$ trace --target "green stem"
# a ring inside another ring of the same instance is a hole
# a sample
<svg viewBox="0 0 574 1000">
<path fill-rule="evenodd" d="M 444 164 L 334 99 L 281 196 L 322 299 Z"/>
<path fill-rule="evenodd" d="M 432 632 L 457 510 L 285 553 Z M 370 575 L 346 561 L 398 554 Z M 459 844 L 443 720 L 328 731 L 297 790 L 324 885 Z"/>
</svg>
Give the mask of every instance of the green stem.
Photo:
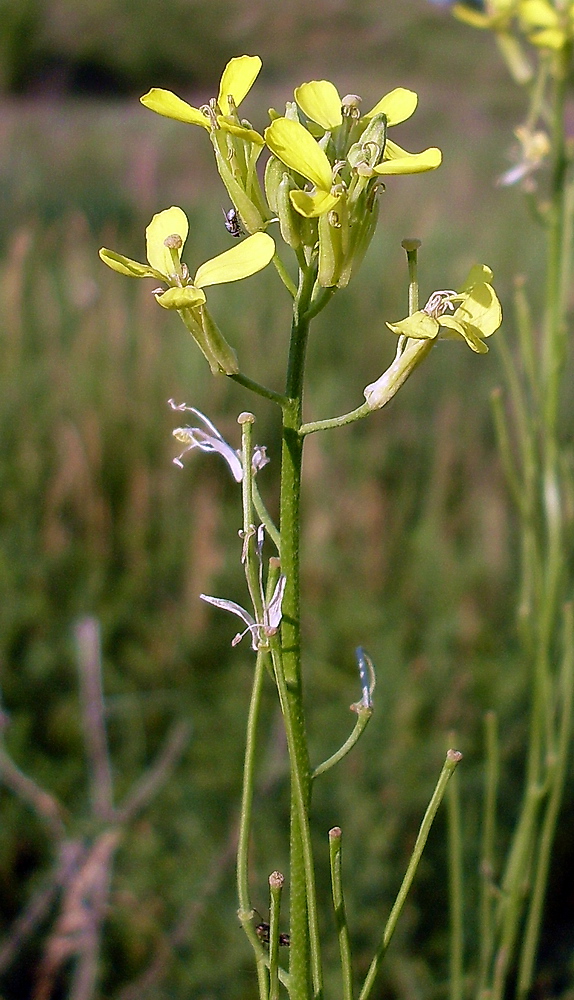
<svg viewBox="0 0 574 1000">
<path fill-rule="evenodd" d="M 269 876 L 270 896 L 270 919 L 269 942 L 269 1000 L 279 1000 L 279 966 L 278 962 L 279 944 L 279 926 L 281 895 L 284 882 L 284 877 L 281 873 L 276 871 Z"/>
<path fill-rule="evenodd" d="M 267 533 L 275 545 L 278 553 L 280 554 L 281 544 L 279 532 L 267 510 L 257 485 L 255 477 L 252 484 L 252 493 L 253 505 L 257 514 Z"/>
<path fill-rule="evenodd" d="M 340 827 L 334 827 L 329 832 L 329 845 L 332 893 L 338 937 L 341 964 L 343 987 L 343 1000 L 353 1000 L 351 951 L 342 884 L 342 868 L 341 849 L 342 833 Z"/>
<path fill-rule="evenodd" d="M 481 876 L 480 920 L 480 951 L 477 996 L 481 996 L 485 990 L 493 952 L 493 907 L 494 885 L 494 854 L 496 839 L 496 824 L 499 764 L 498 733 L 497 717 L 494 712 L 488 712 L 485 717 L 486 766 L 480 872 Z"/>
<path fill-rule="evenodd" d="M 275 253 L 272 260 L 279 276 L 292 297 L 295 298 L 297 294 L 297 289 L 279 255 Z"/>
<path fill-rule="evenodd" d="M 310 963 L 314 999 L 320 1000 L 323 991 L 314 867 L 308 812 L 309 792 L 309 774 L 301 765 L 299 735 L 290 708 L 290 697 L 284 670 L 282 653 L 277 640 L 272 640 L 272 653 L 274 672 L 285 722 L 286 737 L 291 766 L 293 813 L 291 819 L 296 835 L 292 837 L 291 861 L 291 910 L 290 963 L 291 999 L 296 1000 L 301 996 L 308 996 L 308 973 L 307 952 L 310 951 Z M 293 907 L 300 901 L 297 895 L 294 902 L 293 876 L 294 860 L 303 870 L 304 919 L 299 913 L 294 920 Z M 293 951 L 293 933 L 298 933 L 304 941 L 305 955 L 304 971 L 299 968 L 298 956 Z M 298 924 L 304 920 L 304 933 Z"/>
<path fill-rule="evenodd" d="M 535 866 L 534 882 L 519 968 L 518 997 L 528 995 L 532 985 L 535 959 L 537 950 L 552 847 L 563 793 L 572 728 L 572 715 L 574 684 L 574 618 L 572 605 L 568 604 L 565 610 L 564 619 L 564 649 L 561 682 L 561 721 L 556 756 L 548 765 L 551 785 L 546 811 L 542 824 L 539 846 Z"/>
<path fill-rule="evenodd" d="M 237 373 L 231 374 L 227 376 L 239 384 L 253 392 L 282 406 L 286 403 L 285 397 L 251 379 L 242 373 Z"/>
<path fill-rule="evenodd" d="M 256 959 L 261 1000 L 267 1000 L 267 974 L 265 969 L 267 957 L 254 929 L 249 887 L 249 848 L 254 792 L 254 777 L 257 752 L 257 731 L 260 713 L 263 682 L 266 670 L 265 663 L 268 653 L 260 651 L 257 655 L 253 685 L 248 716 L 239 829 L 236 872 L 239 909 L 239 918 L 254 951 Z"/>
<path fill-rule="evenodd" d="M 286 585 L 282 608 L 281 649 L 274 643 L 274 664 L 284 717 L 289 749 L 291 774 L 290 913 L 290 958 L 291 1000 L 306 1000 L 309 996 L 309 939 L 311 931 L 311 963 L 315 996 L 321 994 L 322 982 L 316 923 L 316 901 L 314 897 L 314 874 L 308 823 L 310 792 L 310 774 L 302 695 L 300 618 L 300 578 L 299 565 L 301 472 L 303 440 L 300 436 L 305 358 L 309 321 L 305 315 L 309 305 L 317 270 L 310 266 L 300 273 L 300 284 L 294 306 L 283 418 L 280 510 L 281 568 L 286 577 Z"/>
<path fill-rule="evenodd" d="M 434 818 L 445 793 L 448 782 L 463 755 L 455 750 L 449 750 L 438 781 L 422 822 L 406 873 L 386 924 L 379 946 L 370 966 L 359 996 L 359 1000 L 366 1000 L 373 987 L 382 962 L 393 935 L 399 917 L 414 879 Z"/>
<path fill-rule="evenodd" d="M 302 424 L 299 430 L 299 435 L 304 436 L 319 431 L 331 429 L 343 426 L 349 424 L 365 417 L 372 412 L 372 408 L 365 402 L 355 409 L 347 413 L 340 416 Z"/>
<path fill-rule="evenodd" d="M 449 879 L 450 915 L 450 1000 L 463 1000 L 463 951 L 464 947 L 463 924 L 463 907 L 462 846 L 460 806 L 460 793 L 458 783 L 458 776 L 454 774 L 447 791 L 448 823 Z"/>
<path fill-rule="evenodd" d="M 331 768 L 347 755 L 357 742 L 367 725 L 372 715 L 372 709 L 366 707 L 358 710 L 358 717 L 353 731 L 345 742 L 334 754 L 319 765 L 312 772 L 311 777 L 313 780 Z"/>
</svg>

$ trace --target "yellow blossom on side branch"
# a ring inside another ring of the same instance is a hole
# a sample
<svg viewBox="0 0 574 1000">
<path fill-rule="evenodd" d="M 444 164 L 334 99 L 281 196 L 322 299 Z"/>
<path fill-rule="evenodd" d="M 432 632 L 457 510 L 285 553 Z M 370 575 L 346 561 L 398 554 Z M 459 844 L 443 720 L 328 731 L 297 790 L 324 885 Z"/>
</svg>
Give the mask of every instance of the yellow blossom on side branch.
<svg viewBox="0 0 574 1000">
<path fill-rule="evenodd" d="M 459 291 L 441 290 L 433 292 L 423 309 L 417 311 L 397 323 L 386 323 L 390 330 L 402 338 L 400 349 L 390 367 L 376 381 L 365 388 L 364 395 L 371 409 L 379 409 L 387 403 L 426 356 L 438 338 L 463 340 L 474 352 L 483 354 L 489 351 L 484 341 L 498 329 L 502 321 L 502 310 L 496 293 L 491 284 L 492 272 L 486 265 L 474 265 Z"/>
<path fill-rule="evenodd" d="M 168 285 L 167 289 L 155 289 L 154 294 L 159 305 L 177 311 L 208 361 L 213 373 L 235 374 L 238 370 L 236 353 L 225 340 L 206 307 L 206 298 L 203 288 L 212 285 L 240 280 L 261 271 L 271 260 L 275 251 L 274 239 L 264 233 L 256 233 L 234 247 L 201 265 L 192 279 L 181 257 L 189 226 L 185 213 L 179 207 L 172 207 L 155 215 L 146 230 L 146 239 L 148 266 L 105 248 L 100 249 L 99 256 L 112 269 L 127 276 L 141 278 L 152 277 Z"/>
</svg>

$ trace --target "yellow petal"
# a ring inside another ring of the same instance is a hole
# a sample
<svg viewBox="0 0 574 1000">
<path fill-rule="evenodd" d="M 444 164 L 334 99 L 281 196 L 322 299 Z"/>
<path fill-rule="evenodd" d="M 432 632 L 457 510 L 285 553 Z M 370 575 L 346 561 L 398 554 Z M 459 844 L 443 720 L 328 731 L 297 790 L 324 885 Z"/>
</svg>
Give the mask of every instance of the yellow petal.
<svg viewBox="0 0 574 1000">
<path fill-rule="evenodd" d="M 442 316 L 440 320 L 441 326 L 448 328 L 450 332 L 445 335 L 443 339 L 458 339 L 462 338 L 475 353 L 483 354 L 488 353 L 488 346 L 482 342 L 480 330 L 474 327 L 470 323 L 457 321 L 454 317 L 446 316 Z"/>
<path fill-rule="evenodd" d="M 320 125 L 326 130 L 330 130 L 342 124 L 341 98 L 335 86 L 330 81 L 323 80 L 307 82 L 295 89 L 294 96 L 300 108 L 308 118 Z"/>
<path fill-rule="evenodd" d="M 493 334 L 499 327 L 502 321 L 502 312 L 499 300 L 492 286 L 485 282 L 478 282 L 467 294 L 464 300 L 454 313 L 454 319 L 464 324 L 470 323 L 473 327 L 477 329 L 482 337 L 487 337 Z"/>
<path fill-rule="evenodd" d="M 170 309 L 179 310 L 196 307 L 206 302 L 205 294 L 198 288 L 190 285 L 183 287 L 172 287 L 160 294 L 156 295 L 156 300 L 163 308 Z"/>
<path fill-rule="evenodd" d="M 566 32 L 560 29 L 543 29 L 545 30 L 535 31 L 529 35 L 529 39 L 532 44 L 542 48 L 548 48 L 554 50 L 559 50 L 565 45 L 568 39 Z"/>
<path fill-rule="evenodd" d="M 415 110 L 418 102 L 418 95 L 413 91 L 403 88 L 396 88 L 381 99 L 364 117 L 368 119 L 373 117 L 377 114 L 384 113 L 387 118 L 387 124 L 390 126 L 400 123 L 411 117 Z"/>
<path fill-rule="evenodd" d="M 159 114 L 182 122 L 194 124 L 210 130 L 210 120 L 206 115 L 169 91 L 156 88 L 152 88 L 149 92 L 140 98 L 140 102 L 146 107 Z"/>
<path fill-rule="evenodd" d="M 382 175 L 405 174 L 418 173 L 436 169 L 442 163 L 442 153 L 437 147 L 431 147 L 418 154 L 409 153 L 388 139 L 385 148 L 385 160 L 374 168 L 374 173 Z"/>
<path fill-rule="evenodd" d="M 155 277 L 162 281 L 163 275 L 158 273 L 148 265 L 142 264 L 105 248 L 99 250 L 99 257 L 112 269 L 121 274 L 136 277 Z"/>
<path fill-rule="evenodd" d="M 230 121 L 226 118 L 222 116 L 218 116 L 217 120 L 220 127 L 225 130 L 239 137 L 245 141 L 263 147 L 265 142 L 261 135 L 253 129 Z"/>
<path fill-rule="evenodd" d="M 244 55 L 230 60 L 224 70 L 221 78 L 217 103 L 224 115 L 231 113 L 233 109 L 229 107 L 228 97 L 232 98 L 236 108 L 241 103 L 251 88 L 260 71 L 262 64 L 261 59 L 257 56 L 250 56 Z"/>
<path fill-rule="evenodd" d="M 268 234 L 259 232 L 249 237 L 236 246 L 201 265 L 196 274 L 194 281 L 194 286 L 201 287 L 238 280 L 249 276 L 263 269 L 271 260 L 275 252 L 275 246 L 274 241 Z"/>
<path fill-rule="evenodd" d="M 265 131 L 265 139 L 268 147 L 282 162 L 311 181 L 315 186 L 325 191 L 330 191 L 332 180 L 332 168 L 327 156 L 310 134 L 300 123 L 283 117 L 275 120 Z"/>
<path fill-rule="evenodd" d="M 477 264 L 472 267 L 459 290 L 462 292 L 470 291 L 472 287 L 480 282 L 484 282 L 491 283 L 493 276 L 493 272 L 487 265 Z"/>
<path fill-rule="evenodd" d="M 433 339 L 439 334 L 439 322 L 433 317 L 424 312 L 424 310 L 419 310 L 399 322 L 386 324 L 391 331 L 400 336 L 405 336 L 416 340 Z"/>
<path fill-rule="evenodd" d="M 314 218 L 322 215 L 334 208 L 337 204 L 341 196 L 332 193 L 328 191 L 319 190 L 312 194 L 301 191 L 291 191 L 289 196 L 292 204 L 298 213 L 308 218 Z"/>
<path fill-rule="evenodd" d="M 154 215 L 146 230 L 147 255 L 150 265 L 163 275 L 167 276 L 173 273 L 174 269 L 172 256 L 169 250 L 165 245 L 166 238 L 173 235 L 179 235 L 182 241 L 182 245 L 177 252 L 179 259 L 188 233 L 188 221 L 186 215 L 179 207 L 173 207 Z"/>
<path fill-rule="evenodd" d="M 452 12 L 456 18 L 473 27 L 484 29 L 489 28 L 493 19 L 488 15 L 479 11 L 475 11 L 467 7 L 462 3 L 455 3 L 452 9 Z"/>
<path fill-rule="evenodd" d="M 560 24 L 560 19 L 556 10 L 548 3 L 543 0 L 524 0 L 520 3 L 519 10 L 519 16 L 524 25 L 531 27 L 558 28 Z"/>
</svg>

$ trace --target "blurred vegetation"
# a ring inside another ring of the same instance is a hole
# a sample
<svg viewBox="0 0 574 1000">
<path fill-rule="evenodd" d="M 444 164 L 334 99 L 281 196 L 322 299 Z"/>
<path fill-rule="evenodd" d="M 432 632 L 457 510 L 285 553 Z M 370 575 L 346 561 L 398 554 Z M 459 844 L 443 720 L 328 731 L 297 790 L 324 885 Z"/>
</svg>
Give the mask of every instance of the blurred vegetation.
<svg viewBox="0 0 574 1000">
<path fill-rule="evenodd" d="M 233 839 L 252 655 L 246 645 L 230 649 L 234 624 L 197 600 L 200 591 L 242 600 L 238 493 L 222 463 L 194 455 L 177 471 L 169 396 L 205 410 L 231 442 L 240 441 L 234 416 L 254 402 L 237 385 L 213 378 L 177 320 L 157 309 L 146 284 L 119 280 L 96 259 L 101 243 L 140 258 L 150 214 L 175 202 L 190 214 L 189 265 L 199 263 L 229 245 L 220 210 L 225 203 L 205 137 L 144 111 L 137 103 L 10 100 L 2 104 L 0 272 L 1 318 L 0 677 L 9 751 L 22 769 L 64 799 L 80 832 L 88 810 L 71 627 L 80 615 L 95 614 L 102 624 L 106 702 L 118 791 L 121 796 L 152 757 L 173 719 L 188 717 L 194 729 L 186 756 L 157 800 L 134 825 L 118 856 L 102 961 L 103 996 L 247 999 L 255 989 L 250 957 L 235 917 Z M 400 880 L 452 731 L 465 757 L 461 778 L 465 806 L 466 892 L 476 892 L 484 710 L 498 710 L 504 735 L 501 817 L 503 838 L 520 792 L 526 682 L 515 648 L 515 527 L 494 445 L 487 394 L 502 378 L 495 348 L 484 360 L 450 346 L 435 351 L 389 409 L 356 426 L 307 441 L 304 541 L 309 729 L 316 761 L 334 751 L 352 726 L 348 705 L 358 697 L 353 647 L 364 644 L 377 664 L 376 714 L 353 755 L 318 782 L 314 810 L 324 898 L 323 927 L 334 940 L 328 885 L 327 830 L 336 823 L 343 827 L 349 916 L 359 962 L 366 962 Z M 521 111 L 489 46 L 422 2 L 288 4 L 175 2 L 171 4 L 8 0 L 0 28 L 4 89 L 13 93 L 49 83 L 51 67 L 65 67 L 64 85 L 76 86 L 88 66 L 126 90 L 173 83 L 210 87 L 229 55 L 258 50 L 266 61 L 268 91 L 248 100 L 251 120 L 287 100 L 300 75 L 289 64 L 312 65 L 369 102 L 398 84 L 420 90 L 421 108 L 399 137 L 409 149 L 440 144 L 446 161 L 436 176 L 389 179 L 378 235 L 358 278 L 326 310 L 311 346 L 308 420 L 352 407 L 395 347 L 383 324 L 404 315 L 406 290 L 401 238 L 420 236 L 423 291 L 456 286 L 475 260 L 493 267 L 512 343 L 512 284 L 517 267 L 527 270 L 535 302 L 540 251 L 518 192 L 495 189 Z M 446 980 L 445 837 L 438 820 L 389 958 L 379 997 L 444 996 Z M 283 367 L 289 306 L 271 269 L 236 288 L 213 289 L 209 302 L 247 372 L 274 386 Z M 28 808 L 1 789 L 0 912 L 4 933 L 36 888 L 49 858 L 43 831 Z M 286 859 L 285 752 L 271 723 L 261 764 L 255 895 L 265 913 L 267 874 Z M 542 994 L 566 988 L 568 971 L 565 887 L 554 891 L 543 949 Z M 38 944 L 36 938 L 0 980 L 4 1000 L 29 996 Z M 257 408 L 256 439 L 276 454 L 277 413 L 262 402 Z M 572 861 L 571 808 L 558 845 L 556 872 Z M 260 477 L 260 486 L 275 509 L 277 462 Z M 151 992 L 133 984 L 157 961 Z M 565 435 L 572 432 L 571 406 L 564 417 Z"/>
</svg>

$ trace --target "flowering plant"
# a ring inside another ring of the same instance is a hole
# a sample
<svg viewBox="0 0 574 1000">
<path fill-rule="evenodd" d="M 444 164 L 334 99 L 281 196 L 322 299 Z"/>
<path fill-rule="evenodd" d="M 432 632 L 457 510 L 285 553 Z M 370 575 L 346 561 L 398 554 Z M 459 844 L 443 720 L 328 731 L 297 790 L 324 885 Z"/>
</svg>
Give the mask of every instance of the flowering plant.
<svg viewBox="0 0 574 1000">
<path fill-rule="evenodd" d="M 395 359 L 384 374 L 365 389 L 366 401 L 348 413 L 305 424 L 302 414 L 306 350 L 312 320 L 356 273 L 372 239 L 385 177 L 427 172 L 439 167 L 443 155 L 435 146 L 410 154 L 387 134 L 415 113 L 418 97 L 401 86 L 388 92 L 364 115 L 357 95 L 340 96 L 334 84 L 323 79 L 298 86 L 283 115 L 270 111 L 271 124 L 259 131 L 237 111 L 260 73 L 260 59 L 245 55 L 231 60 L 223 72 L 217 97 L 197 109 L 167 90 L 151 89 L 141 100 L 148 109 L 206 131 L 213 145 L 217 168 L 234 207 L 224 215 L 227 230 L 242 242 L 199 267 L 193 278 L 181 258 L 189 227 L 182 209 L 172 208 L 155 215 L 147 230 L 147 265 L 104 248 L 99 255 L 110 268 L 128 277 L 152 277 L 168 287 L 153 290 L 158 305 L 178 313 L 216 374 L 225 374 L 255 394 L 278 405 L 282 413 L 281 515 L 276 525 L 258 489 L 258 473 L 267 461 L 266 450 L 252 443 L 253 414 L 241 413 L 242 443 L 237 451 L 224 439 L 212 422 L 195 408 L 171 403 L 177 411 L 190 411 L 201 426 L 178 427 L 173 433 L 185 447 L 176 464 L 193 448 L 222 455 L 242 493 L 241 559 L 251 608 L 225 598 L 199 595 L 210 605 L 239 617 L 246 627 L 232 639 L 233 646 L 247 633 L 256 659 L 247 733 L 237 865 L 238 915 L 255 954 L 261 1000 L 276 1000 L 282 982 L 292 1000 L 322 997 L 323 977 L 310 823 L 312 782 L 349 752 L 363 732 L 373 712 L 374 666 L 361 646 L 357 653 L 361 698 L 350 707 L 356 715 L 354 728 L 340 750 L 313 769 L 310 764 L 304 717 L 301 648 L 299 563 L 301 470 L 304 443 L 308 434 L 346 425 L 386 406 L 440 337 L 465 341 L 477 354 L 487 351 L 484 342 L 501 324 L 501 310 L 487 266 L 475 267 L 459 292 L 434 292 L 424 309 L 418 310 L 417 241 L 404 241 L 409 269 L 409 316 L 388 326 L 398 337 Z M 276 871 L 269 878 L 270 924 L 264 935 L 255 923 L 251 897 L 249 850 L 254 802 L 254 771 L 263 683 L 270 676 L 282 711 L 290 764 L 291 793 L 290 882 L 290 935 L 279 933 L 279 910 L 284 877 Z M 268 387 L 241 371 L 236 355 L 207 310 L 205 287 L 251 276 L 272 262 L 293 304 L 287 372 L 283 391 Z M 433 819 L 460 754 L 450 750 L 417 838 L 412 860 L 361 991 L 361 1000 L 369 995 L 411 883 Z M 329 835 L 333 890 L 340 930 L 339 940 L 345 999 L 352 997 L 352 962 L 343 906 L 340 864 L 341 830 L 335 826 Z M 288 970 L 279 963 L 278 949 L 289 938 Z M 298 274 L 295 281 L 281 252 L 292 253 Z M 263 177 L 256 171 L 261 154 L 268 155 Z M 275 553 L 265 560 L 265 546 L 272 545 Z"/>
</svg>

